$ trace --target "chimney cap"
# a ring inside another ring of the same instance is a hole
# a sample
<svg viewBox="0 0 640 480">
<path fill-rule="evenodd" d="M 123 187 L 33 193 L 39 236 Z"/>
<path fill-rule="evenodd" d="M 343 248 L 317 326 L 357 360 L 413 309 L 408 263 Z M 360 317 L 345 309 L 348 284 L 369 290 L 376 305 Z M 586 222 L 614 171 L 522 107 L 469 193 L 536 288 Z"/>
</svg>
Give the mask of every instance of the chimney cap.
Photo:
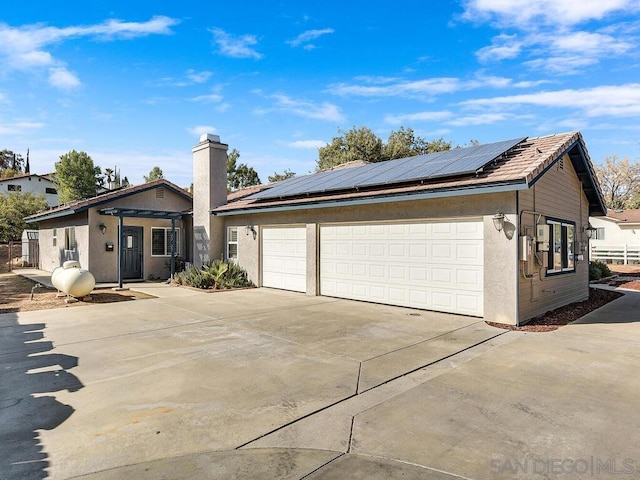
<svg viewBox="0 0 640 480">
<path fill-rule="evenodd" d="M 208 142 L 215 143 L 221 143 L 219 135 L 215 135 L 210 133 L 205 133 L 200 136 L 200 143 L 204 143 Z"/>
</svg>

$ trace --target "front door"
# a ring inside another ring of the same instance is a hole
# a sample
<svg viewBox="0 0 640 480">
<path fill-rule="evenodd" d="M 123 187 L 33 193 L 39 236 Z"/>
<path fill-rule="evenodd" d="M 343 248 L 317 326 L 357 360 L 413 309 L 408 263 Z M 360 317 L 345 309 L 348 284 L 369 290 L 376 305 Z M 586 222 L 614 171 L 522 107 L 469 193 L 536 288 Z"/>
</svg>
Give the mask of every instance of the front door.
<svg viewBox="0 0 640 480">
<path fill-rule="evenodd" d="M 123 229 L 123 246 L 122 250 L 123 258 L 123 264 L 122 279 L 137 279 L 142 278 L 143 245 L 142 238 L 142 227 L 124 226 Z"/>
</svg>

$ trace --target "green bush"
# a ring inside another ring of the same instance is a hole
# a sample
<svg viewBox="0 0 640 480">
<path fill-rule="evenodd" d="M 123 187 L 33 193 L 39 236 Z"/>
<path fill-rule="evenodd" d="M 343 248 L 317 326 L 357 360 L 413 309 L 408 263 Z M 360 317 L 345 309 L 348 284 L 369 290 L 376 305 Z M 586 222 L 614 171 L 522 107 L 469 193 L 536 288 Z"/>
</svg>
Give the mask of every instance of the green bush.
<svg viewBox="0 0 640 480">
<path fill-rule="evenodd" d="M 589 263 L 589 276 L 590 280 L 598 280 L 602 278 L 608 277 L 612 275 L 612 273 L 607 264 L 601 261 L 596 260 Z"/>
<path fill-rule="evenodd" d="M 250 287 L 255 286 L 248 278 L 246 271 L 241 267 L 234 263 L 221 260 L 215 260 L 203 265 L 200 269 L 192 266 L 186 270 L 175 275 L 174 280 L 176 283 L 202 289 L 224 289 Z"/>
</svg>

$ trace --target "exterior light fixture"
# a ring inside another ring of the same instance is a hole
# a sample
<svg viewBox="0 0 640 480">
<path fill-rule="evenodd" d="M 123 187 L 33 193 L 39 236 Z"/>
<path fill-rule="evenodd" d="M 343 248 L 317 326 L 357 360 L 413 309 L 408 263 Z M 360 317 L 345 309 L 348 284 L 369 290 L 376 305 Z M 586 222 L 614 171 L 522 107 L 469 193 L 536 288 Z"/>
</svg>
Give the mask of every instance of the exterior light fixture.
<svg viewBox="0 0 640 480">
<path fill-rule="evenodd" d="M 104 223 L 100 223 L 99 228 L 102 234 L 104 235 L 107 229 L 106 225 Z"/>
<path fill-rule="evenodd" d="M 592 238 L 594 233 L 597 229 L 590 225 L 591 224 L 587 224 L 583 226 L 583 231 L 587 238 L 587 239 L 591 239 Z"/>
<path fill-rule="evenodd" d="M 494 225 L 494 226 L 498 232 L 502 231 L 504 227 L 504 223 L 505 215 L 499 211 L 492 217 Z"/>
<path fill-rule="evenodd" d="M 249 233 L 252 233 L 253 239 L 255 240 L 257 236 L 257 232 L 254 226 L 252 225 L 249 225 L 245 226 L 245 233 L 248 237 Z"/>
</svg>

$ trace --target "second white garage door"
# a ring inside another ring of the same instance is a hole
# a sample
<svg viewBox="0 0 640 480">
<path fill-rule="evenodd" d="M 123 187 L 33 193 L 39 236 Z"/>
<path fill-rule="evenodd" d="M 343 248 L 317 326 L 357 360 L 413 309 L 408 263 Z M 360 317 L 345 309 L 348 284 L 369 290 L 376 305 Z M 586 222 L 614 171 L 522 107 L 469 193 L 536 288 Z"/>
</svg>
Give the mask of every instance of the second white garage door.
<svg viewBox="0 0 640 480">
<path fill-rule="evenodd" d="M 306 227 L 266 227 L 262 229 L 262 286 L 304 292 L 306 291 Z"/>
<path fill-rule="evenodd" d="M 476 316 L 483 316 L 483 223 L 480 219 L 471 221 L 458 221 L 411 223 L 324 225 L 320 227 L 320 291 L 322 295 Z"/>
</svg>

